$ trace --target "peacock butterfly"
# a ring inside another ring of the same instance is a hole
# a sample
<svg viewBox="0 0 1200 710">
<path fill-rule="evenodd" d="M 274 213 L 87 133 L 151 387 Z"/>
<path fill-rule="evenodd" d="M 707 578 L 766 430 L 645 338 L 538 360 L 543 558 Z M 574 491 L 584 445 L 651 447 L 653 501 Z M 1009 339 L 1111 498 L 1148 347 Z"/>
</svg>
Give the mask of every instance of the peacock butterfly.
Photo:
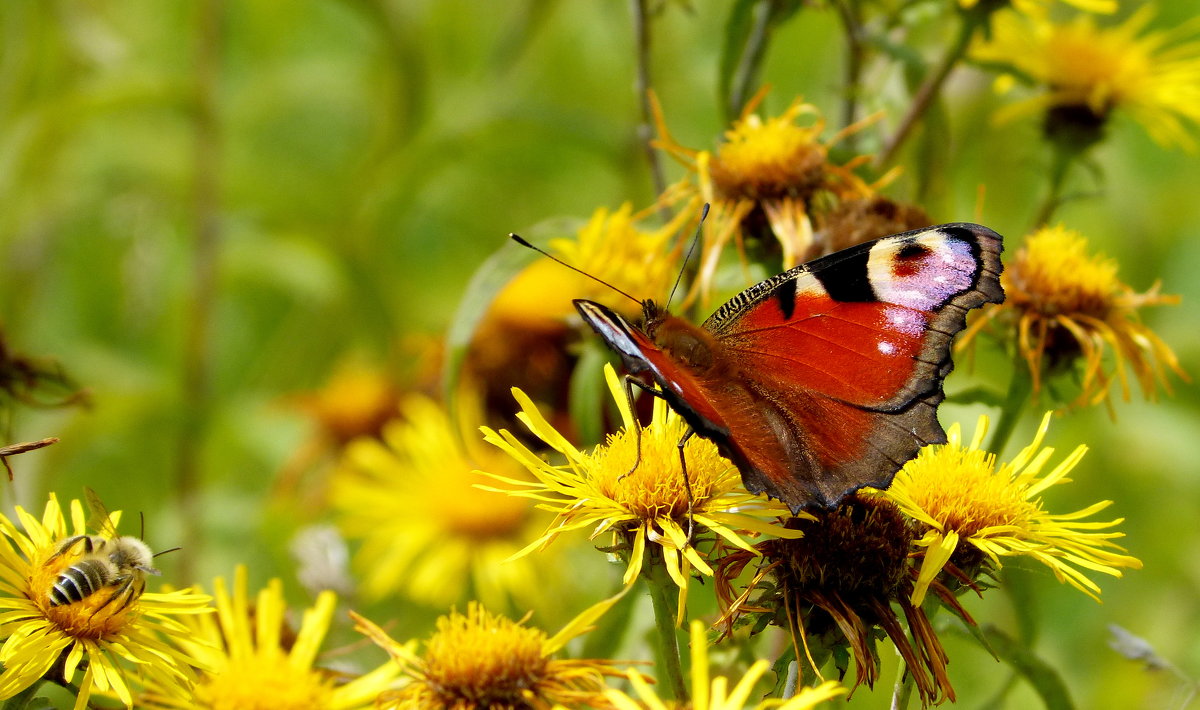
<svg viewBox="0 0 1200 710">
<path fill-rule="evenodd" d="M 964 326 L 968 309 L 1005 300 L 1000 281 L 1002 236 L 981 225 L 954 223 L 889 236 L 819 258 L 751 286 L 717 309 L 700 327 L 672 315 L 652 300 L 642 301 L 644 323 L 639 327 L 600 303 L 580 299 L 573 302 L 585 321 L 620 355 L 632 380 L 663 399 L 689 423 L 692 431 L 715 442 L 722 454 L 736 464 L 748 490 L 781 499 L 794 511 L 813 506 L 832 507 L 847 495 L 863 487 L 887 488 L 895 474 L 923 445 L 947 441 L 936 408 L 944 398 L 942 382 L 953 367 L 950 350 L 953 338 Z"/>
</svg>

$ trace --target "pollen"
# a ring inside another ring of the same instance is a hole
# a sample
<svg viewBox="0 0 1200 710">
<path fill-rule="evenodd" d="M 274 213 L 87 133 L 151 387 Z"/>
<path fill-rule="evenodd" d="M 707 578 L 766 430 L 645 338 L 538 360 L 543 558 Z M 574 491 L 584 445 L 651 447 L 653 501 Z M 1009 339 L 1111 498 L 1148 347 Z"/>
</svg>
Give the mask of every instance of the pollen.
<svg viewBox="0 0 1200 710">
<path fill-rule="evenodd" d="M 201 707 L 211 710 L 304 710 L 308 708 L 332 707 L 333 679 L 311 669 L 293 667 L 288 658 L 275 648 L 275 652 L 261 653 L 228 665 L 221 673 L 212 675 L 195 688 L 195 695 Z"/>
<path fill-rule="evenodd" d="M 471 603 L 465 615 L 455 612 L 438 620 L 437 631 L 428 642 L 425 657 L 425 686 L 436 699 L 434 707 L 479 707 L 483 708 L 526 707 L 528 692 L 548 679 L 550 661 L 543 651 L 547 638 L 544 632 L 491 613 L 476 603 Z"/>
<path fill-rule="evenodd" d="M 589 466 L 600 492 L 642 521 L 666 518 L 679 520 L 687 517 L 689 504 L 688 489 L 690 485 L 692 508 L 700 508 L 709 500 L 729 469 L 730 463 L 720 456 L 715 446 L 699 437 L 693 437 L 685 444 L 684 453 L 687 463 L 687 477 L 685 481 L 678 445 L 688 427 L 681 418 L 655 422 L 640 431 L 641 460 L 638 460 L 639 432 L 635 429 L 624 429 L 609 437 L 605 445 L 597 447 L 592 453 Z"/>
<path fill-rule="evenodd" d="M 1010 526 L 1024 528 L 1039 514 L 1039 507 L 1026 498 L 1024 487 L 1015 485 L 1005 466 L 997 472 L 995 455 L 982 450 L 951 446 L 933 446 L 922 451 L 923 455 L 909 462 L 904 471 L 907 480 L 921 481 L 920 485 L 906 489 L 913 503 L 948 530 L 955 530 L 963 537 L 972 537 L 994 526 Z"/>
<path fill-rule="evenodd" d="M 764 120 L 756 114 L 744 114 L 725 135 L 726 140 L 719 148 L 710 165 L 713 183 L 721 196 L 734 199 L 745 198 L 755 200 L 787 196 L 807 196 L 823 182 L 826 149 L 818 140 L 824 124 L 819 120 L 812 126 L 796 126 L 796 118 L 802 114 L 816 112 L 812 106 L 797 102 L 781 115 Z"/>
<path fill-rule="evenodd" d="M 1031 309 L 1049 317 L 1065 314 L 1081 314 L 1103 319 L 1108 316 L 1121 289 L 1117 274 L 1118 264 L 1112 259 L 1087 254 L 1087 240 L 1077 231 L 1057 226 L 1042 229 L 1031 235 L 1002 279 L 1006 279 L 1005 289 L 1015 306 Z"/>
</svg>

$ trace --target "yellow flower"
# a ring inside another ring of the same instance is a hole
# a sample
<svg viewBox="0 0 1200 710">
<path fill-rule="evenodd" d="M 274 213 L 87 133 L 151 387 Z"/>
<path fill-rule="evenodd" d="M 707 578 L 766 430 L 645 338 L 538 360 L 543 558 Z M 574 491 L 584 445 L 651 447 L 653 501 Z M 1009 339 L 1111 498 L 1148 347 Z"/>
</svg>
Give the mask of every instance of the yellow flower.
<svg viewBox="0 0 1200 710">
<path fill-rule="evenodd" d="M 1117 0 L 1064 0 L 1064 2 L 1082 10 L 1099 13 L 1114 13 L 1118 7 Z M 1051 0 L 1012 0 L 1012 7 L 1018 12 L 1029 14 L 1037 14 L 1044 13 Z M 959 6 L 964 9 L 970 9 L 979 4 L 980 0 L 958 0 Z"/>
<path fill-rule="evenodd" d="M 368 673 L 347 681 L 344 673 L 335 673 L 314 666 L 336 607 L 336 595 L 328 590 L 318 595 L 315 605 L 303 612 L 298 632 L 288 629 L 282 583 L 275 578 L 251 600 L 248 593 L 246 567 L 237 566 L 231 595 L 223 577 L 214 581 L 217 615 L 190 619 L 191 640 L 188 645 L 205 666 L 191 698 L 181 702 L 149 692 L 143 699 L 142 707 L 200 710 L 346 710 L 372 707 L 375 699 L 400 672 L 390 661 Z"/>
<path fill-rule="evenodd" d="M 707 644 L 702 624 L 698 620 L 691 623 L 691 699 L 685 704 L 660 699 L 653 687 L 645 681 L 637 671 L 629 670 L 628 677 L 638 700 L 619 690 L 610 689 L 605 693 L 617 710 L 743 710 L 748 707 L 754 710 L 811 710 L 819 704 L 843 694 L 847 691 L 834 681 L 828 681 L 814 688 L 803 688 L 790 699 L 768 699 L 752 704 L 750 699 L 756 684 L 769 668 L 767 660 L 757 660 L 730 690 L 729 681 L 725 676 L 710 677 L 710 668 L 707 653 Z"/>
<path fill-rule="evenodd" d="M 628 589 L 589 608 L 550 638 L 542 631 L 487 611 L 479 602 L 469 602 L 466 615 L 454 611 L 438 619 L 435 633 L 426 641 L 424 654 L 417 654 L 415 641 L 400 645 L 375 624 L 352 612 L 359 630 L 388 652 L 409 682 L 402 689 L 379 696 L 378 708 L 420 708 L 424 710 L 509 710 L 513 708 L 548 709 L 559 704 L 569 707 L 608 707 L 604 694 L 606 676 L 620 676 L 609 660 L 555 659 L 567 642 L 591 629 L 595 623 Z"/>
<path fill-rule="evenodd" d="M 1141 306 L 1178 303 L 1178 297 L 1158 294 L 1158 283 L 1145 293 L 1136 293 L 1118 279 L 1116 261 L 1088 254 L 1086 240 L 1078 232 L 1058 226 L 1043 228 L 1029 236 L 1001 278 L 1007 299 L 1003 305 L 989 309 L 967 330 L 961 348 L 989 321 L 999 319 L 1012 323 L 1017 348 L 1030 369 L 1035 392 L 1040 390 L 1045 376 L 1063 365 L 1082 360 L 1083 371 L 1074 405 L 1095 404 L 1107 401 L 1115 374 L 1126 401 L 1130 395 L 1125 367 L 1131 368 L 1147 398 L 1154 395 L 1156 382 L 1169 392 L 1165 368 L 1186 379 L 1173 351 L 1137 317 Z M 1105 354 L 1111 349 L 1115 363 L 1109 369 L 1105 365 Z"/>
<path fill-rule="evenodd" d="M 829 148 L 847 134 L 861 129 L 874 117 L 851 126 L 824 142 L 820 139 L 825 124 L 816 107 L 796 100 L 781 115 L 764 120 L 753 112 L 766 94 L 761 92 L 750 100 L 715 152 L 685 148 L 670 135 L 657 100 L 652 101 L 660 139 L 655 143 L 698 175 L 698 188 L 689 187 L 686 180 L 672 191 L 675 198 L 700 196 L 712 206 L 704 228 L 704 246 L 697 282 L 700 295 L 707 300 L 712 289 L 721 252 L 729 242 L 767 234 L 779 241 L 785 270 L 823 251 L 816 242 L 811 214 L 836 207 L 841 201 L 870 198 L 875 190 L 854 174 L 852 169 L 866 160 L 861 156 L 841 166 L 828 162 Z M 810 125 L 798 125 L 800 117 L 812 117 Z"/>
<path fill-rule="evenodd" d="M 0 699 L 7 699 L 45 678 L 61 662 L 61 678 L 79 688 L 75 708 L 85 708 L 93 692 L 111 693 L 129 707 L 134 703 L 130 684 L 153 683 L 171 697 L 186 698 L 193 676 L 192 667 L 205 665 L 186 645 L 189 630 L 174 617 L 210 613 L 209 597 L 187 590 L 164 593 L 142 593 L 144 582 L 137 580 L 129 586 L 109 583 L 73 602 L 53 604 L 50 595 L 61 572 L 80 561 L 88 544 L 83 539 L 67 543 L 73 537 L 88 534 L 83 507 L 77 499 L 70 502 L 71 534 L 57 499 L 52 493 L 40 520 L 19 507 L 15 510 L 23 531 L 7 518 L 0 515 L 0 530 L 9 544 L 0 544 L 0 638 L 5 639 L 0 649 Z M 112 513 L 102 528 L 115 531 L 120 513 Z M 79 679 L 78 670 L 86 668 Z"/>
<path fill-rule="evenodd" d="M 410 395 L 402 404 L 403 419 L 386 426 L 382 441 L 364 438 L 351 443 L 331 483 L 331 499 L 339 524 L 348 538 L 363 541 L 353 561 L 363 577 L 363 591 L 373 599 L 399 591 L 420 602 L 443 607 L 463 599 L 468 590 L 491 606 L 505 606 L 513 595 L 526 603 L 538 599 L 542 580 L 535 566 L 526 562 L 504 563 L 545 524 L 527 502 L 481 490 L 475 485 L 487 480 L 474 470 L 481 466 L 519 473 L 512 461 L 472 438 L 465 441 L 459 432 L 473 430 L 481 420 L 478 401 L 466 392 L 460 399 L 461 421 L 470 423 L 470 429 L 456 427 L 444 407 L 421 395 Z"/>
<path fill-rule="evenodd" d="M 1054 23 L 1040 12 L 1028 15 L 997 13 L 992 40 L 976 47 L 972 55 L 979 60 L 1010 65 L 1018 75 L 1026 77 L 1046 88 L 1043 95 L 1012 105 L 998 116 L 1001 120 L 1048 109 L 1047 128 L 1051 133 L 1071 128 L 1098 133 L 1114 110 L 1120 109 L 1142 125 L 1159 144 L 1193 149 L 1196 144 L 1193 135 L 1200 118 L 1200 23 L 1184 23 L 1169 30 L 1144 32 L 1154 10 L 1146 4 L 1116 28 L 1098 28 L 1093 16 L 1083 14 L 1066 23 Z"/>
<path fill-rule="evenodd" d="M 785 505 L 749 494 L 741 487 L 739 471 L 719 455 L 713 442 L 693 436 L 684 447 L 691 492 L 691 506 L 680 465 L 678 444 L 687 428 L 686 422 L 656 397 L 651 424 L 641 430 L 641 461 L 634 470 L 639 436 L 620 380 L 610 365 L 605 367 L 607 385 L 621 413 L 625 428 L 589 452 L 580 451 L 542 417 L 534 403 L 520 390 L 513 391 L 523 410 L 517 415 L 533 434 L 566 458 L 562 466 L 546 462 L 505 429 L 498 432 L 483 426 L 484 438 L 524 465 L 535 476 L 534 482 L 488 472 L 512 496 L 537 500 L 540 507 L 558 514 L 547 533 L 518 553 L 519 557 L 546 546 L 562 533 L 587 528 L 593 538 L 611 531 L 629 558 L 623 581 L 630 585 L 640 572 L 648 544 L 653 546 L 680 592 L 679 612 L 682 616 L 688 580 L 692 570 L 711 577 L 713 571 L 696 546 L 696 537 L 689 538 L 688 529 L 694 524 L 700 534 L 709 531 L 744 550 L 753 550 L 735 531 L 741 529 L 761 533 L 790 534 L 764 520 L 790 515 Z"/>
<path fill-rule="evenodd" d="M 1068 514 L 1053 514 L 1044 509 L 1041 496 L 1049 487 L 1071 480 L 1066 477 L 1087 452 L 1082 444 L 1047 473 L 1042 473 L 1055 449 L 1041 447 L 1051 418 L 1047 412 L 1032 443 L 1008 463 L 997 465 L 996 456 L 980 448 L 989 420 L 981 415 L 973 440 L 964 446 L 960 427 L 956 422 L 948 431 L 948 444 L 925 447 L 918 456 L 903 467 L 884 494 L 926 529 L 917 545 L 925 550 L 912 603 L 920 604 L 929 585 L 949 561 L 973 578 L 973 568 L 985 563 L 999 569 L 1002 557 L 1024 555 L 1047 566 L 1058 578 L 1098 600 L 1100 589 L 1080 568 L 1121 577 L 1120 567 L 1139 569 L 1142 562 L 1119 552 L 1124 550 L 1110 540 L 1124 533 L 1099 531 L 1117 526 L 1123 519 L 1101 522 L 1085 520 L 1112 504 L 1106 500 Z"/>
</svg>

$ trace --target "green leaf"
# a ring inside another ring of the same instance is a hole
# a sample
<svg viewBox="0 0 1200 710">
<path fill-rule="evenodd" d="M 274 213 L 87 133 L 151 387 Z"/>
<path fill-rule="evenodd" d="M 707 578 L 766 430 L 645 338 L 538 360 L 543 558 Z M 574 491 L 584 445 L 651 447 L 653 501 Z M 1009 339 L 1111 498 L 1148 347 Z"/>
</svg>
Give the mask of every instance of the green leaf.
<svg viewBox="0 0 1200 710">
<path fill-rule="evenodd" d="M 453 422 L 457 416 L 454 394 L 461 379 L 462 371 L 474 333 L 497 295 L 516 275 L 539 256 L 536 252 L 507 241 L 474 272 L 448 328 L 446 339 L 446 358 L 443 377 L 443 390 Z"/>
<path fill-rule="evenodd" d="M 605 394 L 607 391 L 602 368 L 610 359 L 609 351 L 601 342 L 599 338 L 587 338 L 582 345 L 580 356 L 570 378 L 570 394 L 569 407 L 571 419 L 578 431 L 580 441 L 587 443 L 599 443 L 604 433 Z"/>
<path fill-rule="evenodd" d="M 992 625 L 986 625 L 982 630 L 984 636 L 1001 660 L 1022 676 L 1037 693 L 1048 710 L 1070 710 L 1074 707 L 1067 688 L 1058 671 L 1023 643 L 1017 641 L 998 628 Z"/>
</svg>

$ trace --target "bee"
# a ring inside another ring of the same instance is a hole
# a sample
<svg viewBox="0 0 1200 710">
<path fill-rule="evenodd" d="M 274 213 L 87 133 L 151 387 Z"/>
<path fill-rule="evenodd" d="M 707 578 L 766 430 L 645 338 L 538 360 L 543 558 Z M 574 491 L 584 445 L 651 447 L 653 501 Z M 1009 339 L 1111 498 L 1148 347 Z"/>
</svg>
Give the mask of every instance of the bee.
<svg viewBox="0 0 1200 710">
<path fill-rule="evenodd" d="M 111 589 L 106 606 L 119 600 L 122 609 L 140 597 L 145 588 L 145 574 L 161 574 L 152 565 L 154 555 L 148 545 L 138 537 L 118 535 L 109 514 L 93 490 L 86 489 L 88 500 L 99 534 L 74 536 L 62 541 L 51 560 L 68 553 L 79 554 L 80 558 L 60 573 L 48 593 L 50 606 L 62 606 L 78 602 L 106 589 Z"/>
</svg>

